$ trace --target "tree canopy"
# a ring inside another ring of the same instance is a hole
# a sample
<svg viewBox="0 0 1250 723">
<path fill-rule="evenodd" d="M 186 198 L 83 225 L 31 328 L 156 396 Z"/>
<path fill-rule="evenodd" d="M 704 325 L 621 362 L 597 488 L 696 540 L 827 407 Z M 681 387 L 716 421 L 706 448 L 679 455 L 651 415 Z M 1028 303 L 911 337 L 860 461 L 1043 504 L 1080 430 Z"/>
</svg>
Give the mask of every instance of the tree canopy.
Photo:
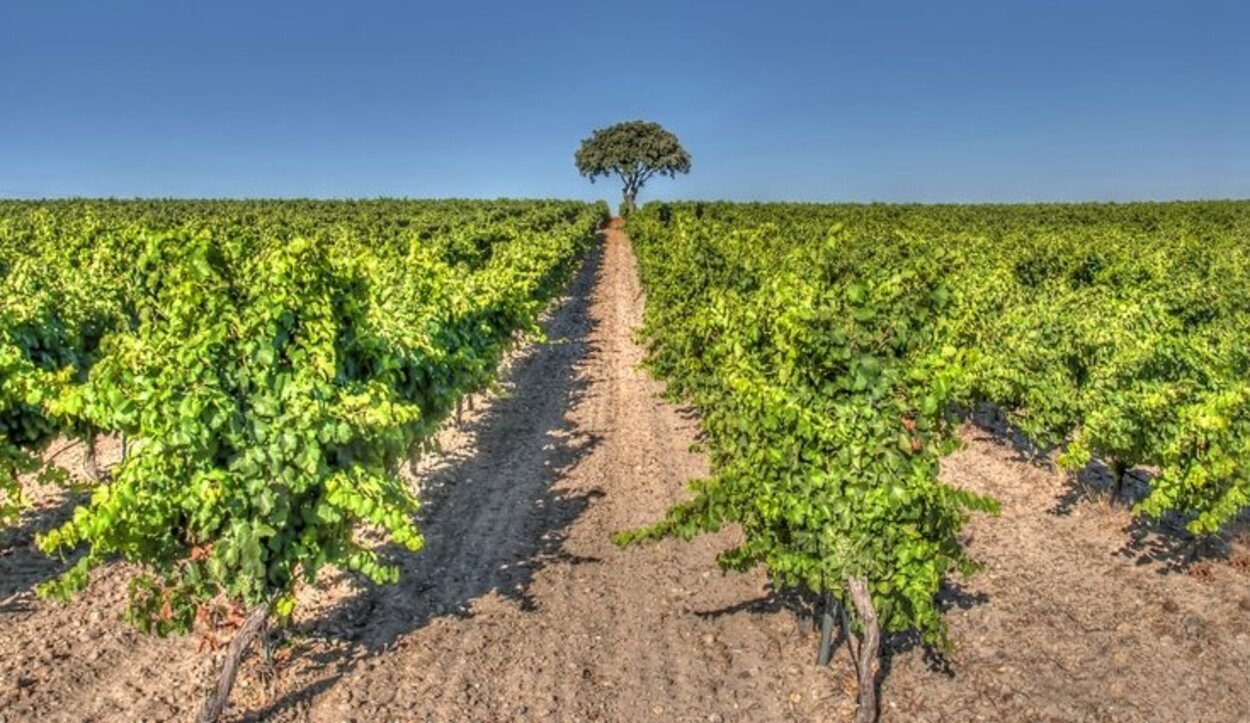
<svg viewBox="0 0 1250 723">
<path fill-rule="evenodd" d="M 648 180 L 657 174 L 673 178 L 679 173 L 687 174 L 691 167 L 691 158 L 675 135 L 657 123 L 635 120 L 595 130 L 589 138 L 583 140 L 575 155 L 575 162 L 580 174 L 589 178 L 593 182 L 599 177 L 617 176 L 623 184 L 623 206 L 630 211 L 635 210 L 637 194 Z"/>
</svg>

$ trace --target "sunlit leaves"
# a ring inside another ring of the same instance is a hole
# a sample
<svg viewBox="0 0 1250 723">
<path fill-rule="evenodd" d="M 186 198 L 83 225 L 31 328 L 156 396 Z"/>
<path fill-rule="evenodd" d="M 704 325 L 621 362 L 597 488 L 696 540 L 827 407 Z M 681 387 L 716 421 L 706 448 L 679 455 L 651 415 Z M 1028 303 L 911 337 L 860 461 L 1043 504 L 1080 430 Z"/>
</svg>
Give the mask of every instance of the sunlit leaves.
<svg viewBox="0 0 1250 723">
<path fill-rule="evenodd" d="M 399 465 L 436 427 L 463 393 L 486 386 L 516 330 L 528 328 L 584 251 L 607 208 L 574 203 L 322 204 L 169 204 L 60 206 L 19 209 L 27 214 L 9 226 L 4 258 L 14 269 L 30 257 L 49 273 L 29 289 L 43 300 L 22 315 L 0 316 L 0 331 L 28 341 L 0 345 L 0 413 L 21 422 L 1 429 L 3 459 L 25 471 L 46 439 L 78 430 L 126 435 L 130 454 L 64 525 L 43 535 L 38 544 L 50 553 L 87 549 L 81 561 L 43 591 L 64 596 L 89 585 L 91 568 L 117 555 L 145 569 L 131 588 L 130 620 L 161 635 L 192 626 L 198 606 L 215 597 L 246 604 L 278 599 L 283 615 L 294 609 L 293 586 L 329 564 L 358 572 L 380 584 L 398 576 L 359 536 L 368 528 L 410 551 L 421 548 L 414 495 L 397 473 Z M 51 296 L 71 287 L 87 298 L 99 280 L 80 275 L 65 249 L 106 259 L 95 264 L 114 273 L 82 314 L 49 303 Z M 83 239 L 82 216 L 112 215 L 116 236 Z M 90 323 L 101 332 L 88 343 L 80 333 L 30 337 L 30 329 L 73 329 Z M 17 240 L 23 227 L 43 241 L 23 248 Z M 0 503 L 9 499 L 9 487 L 0 487 Z"/>
<path fill-rule="evenodd" d="M 1161 470 L 1137 510 L 1146 514 L 1183 513 L 1194 533 L 1214 532 L 1248 506 L 1250 417 L 1245 380 L 1250 367 L 1250 264 L 1244 244 L 1250 225 L 1250 205 L 1229 203 L 1120 206 L 978 207 L 831 206 L 691 203 L 653 204 L 629 221 L 648 295 L 645 337 L 651 368 L 701 409 L 715 474 L 656 525 L 618 535 L 619 542 L 698 534 L 736 521 L 746 534 L 744 543 L 721 554 L 721 563 L 736 570 L 763 563 L 778 584 L 843 595 L 842 582 L 850 575 L 868 577 L 886 630 L 916 629 L 939 641 L 943 630 L 934 597 L 945 574 L 976 569 L 962 550 L 959 532 L 970 511 L 995 511 L 996 503 L 939 481 L 939 460 L 959 444 L 951 429 L 959 414 L 989 402 L 1038 445 L 1061 445 L 1060 463 L 1079 468 L 1100 457 L 1117 468 L 1151 464 Z"/>
</svg>

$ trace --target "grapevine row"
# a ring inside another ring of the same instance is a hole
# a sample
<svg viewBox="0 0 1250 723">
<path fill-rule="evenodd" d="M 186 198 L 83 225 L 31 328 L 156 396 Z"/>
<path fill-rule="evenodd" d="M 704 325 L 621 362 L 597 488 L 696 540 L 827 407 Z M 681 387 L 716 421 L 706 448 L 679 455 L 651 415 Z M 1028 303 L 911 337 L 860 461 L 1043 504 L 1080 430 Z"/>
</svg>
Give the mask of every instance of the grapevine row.
<svg viewBox="0 0 1250 723">
<path fill-rule="evenodd" d="M 366 527 L 413 551 L 423 543 L 413 521 L 418 500 L 398 475 L 399 466 L 437 427 L 464 393 L 485 387 L 517 332 L 529 329 L 586 250 L 607 207 L 566 202 L 365 202 L 357 204 L 256 202 L 72 203 L 0 207 L 0 292 L 8 301 L 0 313 L 0 459 L 10 508 L 20 490 L 17 474 L 41 467 L 40 453 L 54 436 L 123 435 L 129 453 L 66 523 L 38 539 L 46 553 L 82 552 L 76 563 L 42 592 L 65 597 L 89 585 L 92 568 L 117 557 L 140 564 L 144 572 L 132 583 L 128 619 L 159 635 L 190 630 L 211 604 L 244 606 L 260 618 L 292 613 L 299 581 L 312 585 L 325 565 L 356 571 L 381 584 L 397 576 L 359 537 Z M 204 717 L 216 717 L 229 687 L 229 680 Z"/>
<path fill-rule="evenodd" d="M 684 539 L 736 522 L 745 532 L 742 544 L 720 553 L 722 566 L 742 570 L 763 564 L 778 589 L 799 589 L 825 598 L 859 639 L 860 720 L 875 718 L 876 661 L 881 634 L 917 630 L 932 645 L 949 646 L 936 595 L 947 574 L 975 571 L 959 535 L 971 511 L 995 512 L 996 502 L 941 482 L 939 461 L 959 444 L 954 432 L 969 410 L 990 404 L 1040 446 L 1057 448 L 1059 463 L 1076 470 L 1101 457 L 1119 478 L 1134 466 L 1155 470 L 1148 494 L 1134 507 L 1140 515 L 1179 515 L 1195 535 L 1215 534 L 1250 504 L 1250 257 L 1250 205 L 1239 203 L 970 207 L 685 204 L 651 204 L 628 221 L 648 296 L 645 329 L 651 368 L 701 411 L 713 463 L 713 477 L 693 482 L 694 498 L 672 508 L 660 523 L 619 535 L 621 544 L 673 535 Z"/>
</svg>

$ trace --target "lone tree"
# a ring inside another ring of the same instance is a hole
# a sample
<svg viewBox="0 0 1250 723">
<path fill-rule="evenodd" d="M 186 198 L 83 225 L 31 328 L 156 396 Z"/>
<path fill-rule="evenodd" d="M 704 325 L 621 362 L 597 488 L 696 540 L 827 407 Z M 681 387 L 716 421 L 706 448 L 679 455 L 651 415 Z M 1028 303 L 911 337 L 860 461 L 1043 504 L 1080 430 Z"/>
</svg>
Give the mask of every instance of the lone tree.
<svg viewBox="0 0 1250 723">
<path fill-rule="evenodd" d="M 673 178 L 678 173 L 687 174 L 691 166 L 690 155 L 680 144 L 676 136 L 657 123 L 638 120 L 618 124 L 594 131 L 590 137 L 584 140 L 575 154 L 575 163 L 581 175 L 589 177 L 592 184 L 598 176 L 608 177 L 616 174 L 623 184 L 623 208 L 628 212 L 635 211 L 637 194 L 645 183 L 656 174 Z"/>
</svg>

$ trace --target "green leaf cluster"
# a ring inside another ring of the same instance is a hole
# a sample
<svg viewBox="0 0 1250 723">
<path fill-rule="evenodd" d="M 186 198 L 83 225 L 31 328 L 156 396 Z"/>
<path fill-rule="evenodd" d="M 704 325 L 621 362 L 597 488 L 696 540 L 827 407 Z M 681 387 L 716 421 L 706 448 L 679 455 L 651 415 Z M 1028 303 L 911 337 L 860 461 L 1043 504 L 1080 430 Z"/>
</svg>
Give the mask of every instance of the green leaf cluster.
<svg viewBox="0 0 1250 723">
<path fill-rule="evenodd" d="M 118 205 L 81 203 L 7 208 L 3 283 L 15 289 L 25 264 L 47 270 L 48 278 L 30 284 L 31 296 L 45 304 L 1 318 L 0 381 L 8 416 L 22 423 L 5 426 L 0 451 L 24 466 L 50 436 L 75 432 L 124 434 L 130 454 L 67 523 L 39 538 L 48 553 L 86 549 L 78 563 L 43 591 L 66 596 L 88 585 L 91 568 L 115 556 L 140 564 L 145 572 L 133 585 L 130 618 L 158 634 L 191 628 L 199 605 L 220 598 L 245 605 L 279 599 L 288 613 L 296 581 L 312 582 L 326 564 L 359 572 L 378 583 L 393 582 L 398 572 L 360 540 L 363 529 L 377 530 L 395 544 L 417 551 L 423 542 L 414 522 L 417 500 L 398 474 L 400 465 L 437 427 L 464 393 L 488 386 L 502 355 L 561 287 L 607 214 L 605 206 L 560 202 L 373 202 L 364 204 L 229 202 Z M 85 311 L 56 303 L 67 288 L 85 296 L 94 326 L 84 323 Z M 82 219 L 91 218 L 106 234 L 83 238 Z M 110 275 L 103 279 L 82 273 L 83 258 Z M 38 344 L 24 341 L 29 328 L 37 329 Z"/>
</svg>

